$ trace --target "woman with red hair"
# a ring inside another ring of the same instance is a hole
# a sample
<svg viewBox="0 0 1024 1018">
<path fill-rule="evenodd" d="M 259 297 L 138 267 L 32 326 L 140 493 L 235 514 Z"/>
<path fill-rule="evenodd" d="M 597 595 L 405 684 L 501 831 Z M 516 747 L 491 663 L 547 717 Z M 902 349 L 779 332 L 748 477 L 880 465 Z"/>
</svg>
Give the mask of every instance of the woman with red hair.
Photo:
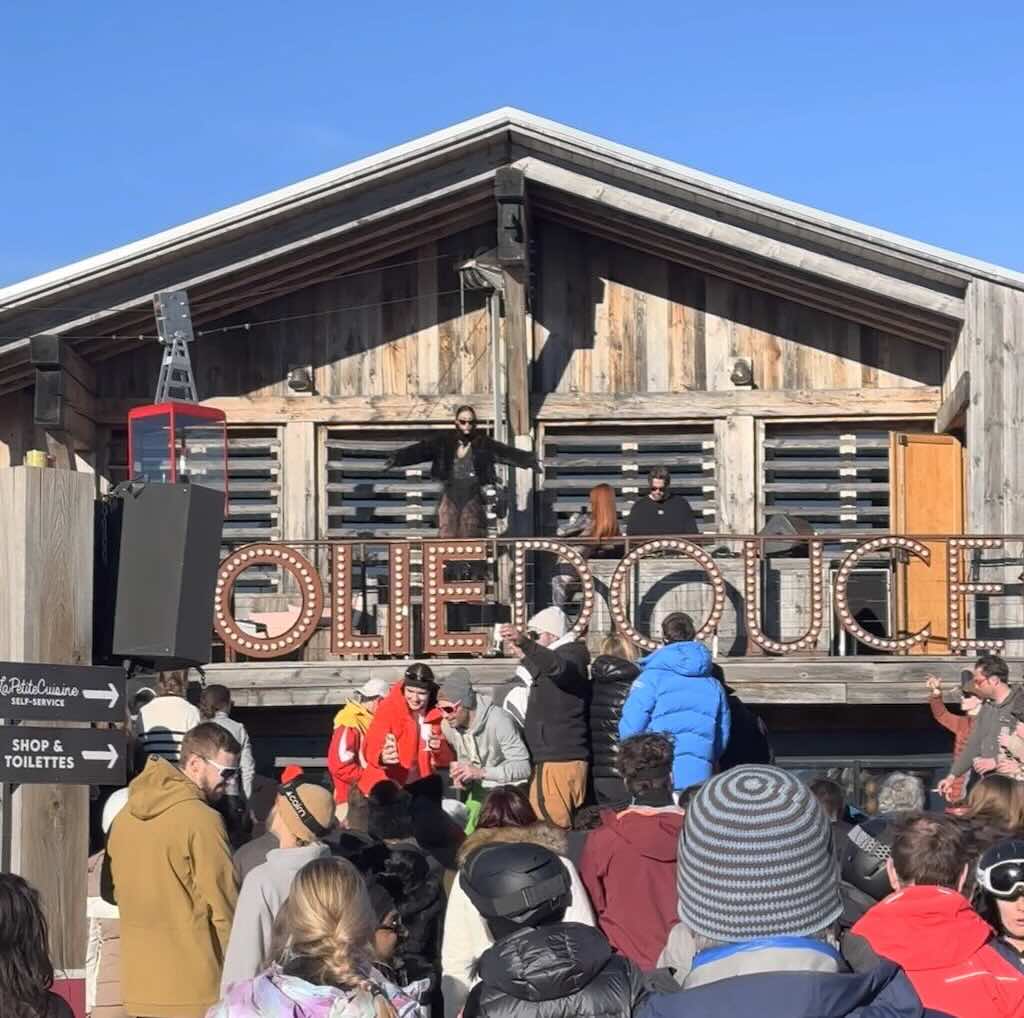
<svg viewBox="0 0 1024 1018">
<path fill-rule="evenodd" d="M 584 559 L 619 557 L 622 553 L 622 542 L 609 540 L 621 537 L 614 489 L 608 484 L 598 484 L 589 491 L 589 507 L 575 514 L 565 526 L 558 531 L 558 537 L 577 537 L 587 539 L 587 543 L 578 548 Z M 560 564 L 553 579 L 552 590 L 553 605 L 564 608 L 579 588 L 578 576 L 570 567 Z"/>
</svg>

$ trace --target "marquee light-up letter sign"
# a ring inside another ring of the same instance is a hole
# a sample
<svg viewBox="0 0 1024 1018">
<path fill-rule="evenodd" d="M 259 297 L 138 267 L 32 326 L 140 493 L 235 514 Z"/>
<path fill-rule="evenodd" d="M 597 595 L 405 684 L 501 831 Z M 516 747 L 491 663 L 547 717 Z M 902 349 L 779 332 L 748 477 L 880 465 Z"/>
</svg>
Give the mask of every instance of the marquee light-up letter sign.
<svg viewBox="0 0 1024 1018">
<path fill-rule="evenodd" d="M 287 656 L 303 646 L 321 623 L 325 601 L 322 581 L 313 562 L 286 545 L 263 543 L 238 548 L 221 563 L 215 591 L 215 630 L 229 650 L 245 657 L 267 659 Z M 351 545 L 331 545 L 331 580 L 328 607 L 332 652 L 337 656 L 409 656 L 413 649 L 411 586 L 413 542 L 390 545 L 389 614 L 383 634 L 353 633 L 352 618 L 353 597 Z M 484 603 L 486 591 L 480 579 L 446 579 L 446 567 L 459 563 L 482 563 L 490 553 L 487 542 L 478 540 L 425 540 L 421 542 L 423 567 L 422 645 L 426 655 L 483 654 L 490 648 L 489 633 L 449 631 L 446 617 L 448 604 Z M 627 585 L 633 569 L 644 557 L 666 553 L 691 559 L 713 591 L 710 611 L 696 635 L 703 640 L 717 632 L 726 604 L 726 582 L 714 558 L 699 544 L 680 538 L 656 538 L 632 548 L 617 566 L 609 582 L 609 607 L 616 629 L 638 646 L 650 651 L 661 645 L 635 628 L 627 613 Z M 806 653 L 817 647 L 826 608 L 823 541 L 809 541 L 810 619 L 806 632 L 794 639 L 773 639 L 760 628 L 759 542 L 743 542 L 743 588 L 747 629 L 753 643 L 770 654 Z M 262 564 L 289 574 L 299 602 L 296 616 L 285 633 L 273 637 L 254 635 L 235 620 L 232 604 L 234 585 L 245 570 Z M 840 565 L 835 582 L 834 609 L 843 628 L 866 646 L 885 652 L 906 653 L 931 638 L 930 625 L 904 636 L 876 635 L 865 630 L 849 610 L 848 593 L 851 576 L 862 560 L 886 550 L 900 551 L 930 563 L 930 548 L 912 537 L 890 536 L 867 540 L 854 547 Z M 951 651 L 959 653 L 1004 649 L 1004 641 L 968 637 L 963 603 L 965 595 L 1002 595 L 1003 584 L 963 581 L 965 551 L 1002 548 L 1000 539 L 964 537 L 948 539 L 948 613 Z M 595 582 L 584 555 L 573 546 L 549 538 L 510 539 L 513 569 L 512 624 L 525 630 L 528 611 L 527 552 L 538 551 L 552 554 L 576 570 L 582 594 L 582 609 L 571 631 L 578 636 L 586 630 L 595 607 Z"/>
</svg>

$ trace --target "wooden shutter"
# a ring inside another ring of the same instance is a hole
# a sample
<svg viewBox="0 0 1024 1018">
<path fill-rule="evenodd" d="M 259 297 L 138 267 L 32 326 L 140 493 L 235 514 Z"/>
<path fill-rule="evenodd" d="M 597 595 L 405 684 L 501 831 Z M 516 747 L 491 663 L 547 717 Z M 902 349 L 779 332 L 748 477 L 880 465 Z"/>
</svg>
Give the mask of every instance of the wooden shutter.
<svg viewBox="0 0 1024 1018">
<path fill-rule="evenodd" d="M 767 427 L 762 458 L 762 506 L 764 517 L 779 513 L 805 518 L 819 534 L 832 530 L 887 530 L 890 522 L 889 427 L 880 426 L 782 426 Z"/>
<path fill-rule="evenodd" d="M 437 529 L 436 519 L 441 490 L 440 484 L 430 478 L 430 461 L 384 471 L 385 460 L 391 452 L 429 436 L 430 432 L 421 430 L 361 429 L 355 432 L 332 428 L 327 437 L 327 537 L 372 539 L 434 537 Z"/>
<path fill-rule="evenodd" d="M 625 521 L 635 499 L 646 491 L 648 470 L 657 465 L 667 466 L 672 474 L 672 491 L 685 496 L 691 504 L 702 531 L 714 532 L 715 523 L 715 439 L 713 427 L 647 427 L 635 425 L 613 428 L 594 428 L 587 426 L 547 426 L 544 433 L 543 533 L 553 534 L 577 512 L 588 505 L 590 488 L 607 482 L 615 491 L 620 520 Z"/>
<path fill-rule="evenodd" d="M 960 441 L 952 435 L 893 433 L 891 449 L 892 471 L 893 533 L 916 535 L 962 533 L 964 524 L 964 453 Z M 918 630 L 926 624 L 931 628 L 932 639 L 915 647 L 915 653 L 949 653 L 947 549 L 943 543 L 924 542 L 932 553 L 929 565 L 912 556 L 899 563 L 896 572 L 896 618 L 900 635 Z"/>
</svg>

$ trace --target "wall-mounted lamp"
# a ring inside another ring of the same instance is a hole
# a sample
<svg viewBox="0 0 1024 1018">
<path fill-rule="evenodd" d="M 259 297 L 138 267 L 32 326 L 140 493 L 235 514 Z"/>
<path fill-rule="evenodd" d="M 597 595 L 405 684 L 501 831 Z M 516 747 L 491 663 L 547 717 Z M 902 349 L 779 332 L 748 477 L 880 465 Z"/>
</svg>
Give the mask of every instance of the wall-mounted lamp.
<svg viewBox="0 0 1024 1018">
<path fill-rule="evenodd" d="M 299 393 L 311 393 L 313 390 L 313 377 L 311 368 L 307 366 L 296 366 L 290 368 L 287 377 L 287 383 L 290 390 Z"/>
<path fill-rule="evenodd" d="M 730 381 L 737 387 L 748 388 L 754 388 L 754 380 L 752 364 L 750 360 L 739 358 L 734 363 L 730 377 Z"/>
</svg>

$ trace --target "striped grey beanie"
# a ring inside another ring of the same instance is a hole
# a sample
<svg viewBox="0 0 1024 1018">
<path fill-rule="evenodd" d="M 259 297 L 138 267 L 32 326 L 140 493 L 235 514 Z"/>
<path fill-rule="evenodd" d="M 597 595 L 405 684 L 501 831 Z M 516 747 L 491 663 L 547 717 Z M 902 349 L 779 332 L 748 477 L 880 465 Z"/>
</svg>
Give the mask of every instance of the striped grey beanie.
<svg viewBox="0 0 1024 1018">
<path fill-rule="evenodd" d="M 680 917 L 693 932 L 721 942 L 740 942 L 778 935 L 808 936 L 826 928 L 842 914 L 837 867 L 831 850 L 830 826 L 816 798 L 804 783 L 780 768 L 748 764 L 731 769 L 708 780 L 690 802 L 680 839 L 677 881 Z"/>
</svg>

